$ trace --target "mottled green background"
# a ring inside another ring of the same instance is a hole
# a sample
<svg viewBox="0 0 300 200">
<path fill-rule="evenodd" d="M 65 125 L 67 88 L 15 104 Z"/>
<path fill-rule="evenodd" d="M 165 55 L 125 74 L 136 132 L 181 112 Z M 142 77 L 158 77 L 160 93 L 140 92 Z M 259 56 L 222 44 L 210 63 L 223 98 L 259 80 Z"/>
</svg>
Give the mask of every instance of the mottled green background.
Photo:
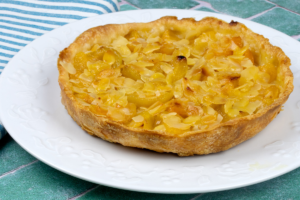
<svg viewBox="0 0 300 200">
<path fill-rule="evenodd" d="M 95 200 L 93 199 L 110 200 L 125 200 L 129 199 L 140 200 L 146 199 L 165 200 L 173 199 L 178 200 L 210 200 L 219 199 L 223 200 L 278 199 L 300 199 L 300 168 L 289 173 L 266 182 L 246 187 L 233 190 L 212 193 L 200 194 L 184 194 L 180 195 L 152 194 L 127 191 L 101 186 L 72 177 L 56 170 L 44 164 L 33 157 L 25 151 L 7 134 L 0 142 L 0 200 L 25 199 L 80 199 Z M 300 0 L 209 0 L 205 1 L 191 0 L 119 0 L 121 11 L 129 10 L 159 8 L 168 8 L 187 9 L 214 12 L 245 18 L 274 28 L 300 40 Z"/>
</svg>

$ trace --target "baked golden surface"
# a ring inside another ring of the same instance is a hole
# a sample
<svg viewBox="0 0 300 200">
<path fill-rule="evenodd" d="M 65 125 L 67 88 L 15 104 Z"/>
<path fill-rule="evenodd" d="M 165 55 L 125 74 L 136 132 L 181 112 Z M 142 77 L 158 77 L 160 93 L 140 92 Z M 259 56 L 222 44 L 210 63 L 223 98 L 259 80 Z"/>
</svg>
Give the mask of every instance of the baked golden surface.
<svg viewBox="0 0 300 200">
<path fill-rule="evenodd" d="M 74 120 L 85 130 L 90 134 L 111 142 L 115 142 L 127 146 L 150 149 L 159 152 L 169 152 L 176 153 L 181 156 L 188 156 L 196 154 L 208 154 L 226 150 L 254 136 L 271 122 L 281 110 L 281 106 L 288 98 L 293 89 L 293 76 L 289 68 L 290 61 L 280 48 L 271 45 L 267 39 L 260 35 L 254 33 L 241 23 L 233 22 L 227 23 L 221 20 L 209 17 L 198 21 L 191 19 L 185 19 L 179 20 L 175 17 L 164 17 L 153 22 L 101 26 L 90 29 L 81 34 L 70 46 L 61 52 L 58 60 L 59 82 L 61 88 L 62 102 Z"/>
</svg>

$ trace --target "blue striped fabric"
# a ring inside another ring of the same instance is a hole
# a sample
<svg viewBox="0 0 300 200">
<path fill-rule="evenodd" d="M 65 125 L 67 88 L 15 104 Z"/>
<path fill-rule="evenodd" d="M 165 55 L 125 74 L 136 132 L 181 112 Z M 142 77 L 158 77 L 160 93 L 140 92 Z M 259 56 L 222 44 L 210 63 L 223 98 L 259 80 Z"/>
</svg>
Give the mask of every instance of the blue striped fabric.
<svg viewBox="0 0 300 200">
<path fill-rule="evenodd" d="M 63 25 L 85 18 L 107 13 L 119 11 L 119 6 L 117 0 L 0 0 L 0 75 L 7 64 L 19 50 L 35 39 L 52 30 Z M 6 132 L 0 122 L 0 140 Z"/>
</svg>

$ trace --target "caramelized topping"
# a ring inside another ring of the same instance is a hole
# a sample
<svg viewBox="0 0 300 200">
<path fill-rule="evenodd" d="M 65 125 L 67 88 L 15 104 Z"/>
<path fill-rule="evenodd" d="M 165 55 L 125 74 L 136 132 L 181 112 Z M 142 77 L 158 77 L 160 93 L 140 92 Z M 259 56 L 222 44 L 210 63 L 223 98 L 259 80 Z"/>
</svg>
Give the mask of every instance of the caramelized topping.
<svg viewBox="0 0 300 200">
<path fill-rule="evenodd" d="M 69 78 L 76 100 L 83 106 L 87 107 L 96 115 L 103 116 L 131 127 L 150 130 L 166 131 L 175 134 L 179 134 L 189 131 L 206 130 L 232 119 L 257 113 L 261 109 L 273 103 L 279 96 L 283 89 L 282 82 L 274 60 L 264 52 L 259 52 L 260 56 L 253 56 L 258 54 L 257 50 L 237 33 L 221 33 L 210 30 L 199 33 L 195 30 L 183 31 L 170 27 L 169 29 L 133 30 L 123 36 L 118 36 L 106 47 L 96 44 L 86 52 L 80 52 L 76 54 L 72 63 L 61 63 L 69 73 Z M 231 21 L 230 25 L 235 26 L 238 22 Z"/>
</svg>

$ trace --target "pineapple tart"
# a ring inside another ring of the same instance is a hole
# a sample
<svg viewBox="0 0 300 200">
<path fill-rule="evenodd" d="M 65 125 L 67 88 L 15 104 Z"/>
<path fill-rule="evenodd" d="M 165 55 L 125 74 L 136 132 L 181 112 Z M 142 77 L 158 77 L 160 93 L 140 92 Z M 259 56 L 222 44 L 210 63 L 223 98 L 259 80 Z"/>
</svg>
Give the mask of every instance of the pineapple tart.
<svg viewBox="0 0 300 200">
<path fill-rule="evenodd" d="M 149 149 L 158 152 L 168 152 L 184 156 L 207 154 L 223 151 L 233 147 L 254 136 L 268 125 L 280 111 L 293 89 L 293 76 L 290 68 L 290 60 L 279 47 L 272 46 L 266 38 L 253 32 L 241 23 L 232 21 L 230 23 L 210 17 L 197 21 L 192 18 L 187 18 L 179 20 L 175 17 L 168 16 L 149 23 L 111 24 L 92 28 L 84 32 L 68 47 L 61 51 L 58 59 L 59 83 L 61 90 L 62 102 L 65 106 L 69 114 L 81 128 L 90 134 L 110 142 L 119 143 L 125 146 Z"/>
</svg>

